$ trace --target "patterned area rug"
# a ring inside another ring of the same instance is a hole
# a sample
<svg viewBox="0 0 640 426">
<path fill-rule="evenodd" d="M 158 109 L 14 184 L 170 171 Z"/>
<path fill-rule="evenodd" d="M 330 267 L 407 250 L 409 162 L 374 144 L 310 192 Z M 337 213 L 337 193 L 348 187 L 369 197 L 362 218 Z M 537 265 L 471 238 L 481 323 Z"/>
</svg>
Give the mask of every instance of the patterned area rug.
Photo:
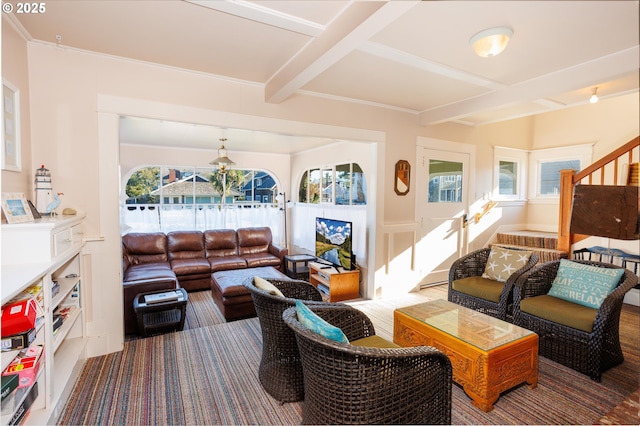
<svg viewBox="0 0 640 426">
<path fill-rule="evenodd" d="M 636 391 L 628 397 L 620 404 L 599 420 L 598 424 L 609 425 L 636 425 L 640 424 L 640 391 Z"/>
<path fill-rule="evenodd" d="M 143 425 L 194 424 L 300 424 L 302 403 L 279 404 L 262 389 L 257 374 L 261 351 L 261 334 L 258 319 L 252 319 L 202 326 L 179 332 L 126 342 L 122 352 L 89 359 L 57 424 Z M 596 424 L 605 416 L 601 424 L 614 424 L 617 417 L 610 413 L 633 392 L 637 391 L 640 374 L 640 339 L 637 332 L 639 313 L 638 308 L 624 306 L 621 322 L 621 333 L 625 362 L 605 372 L 601 383 L 592 382 L 588 377 L 542 357 L 539 361 L 539 384 L 534 390 L 522 385 L 502 394 L 491 412 L 485 413 L 472 406 L 464 391 L 458 385 L 453 386 L 452 424 Z M 393 308 L 429 300 L 423 293 L 382 301 L 366 301 L 351 303 L 368 314 L 376 326 L 377 334 L 387 338 L 393 337 Z M 189 319 L 191 326 L 217 320 L 210 310 L 217 310 L 209 298 L 203 293 L 190 297 L 190 301 L 196 313 L 202 311 L 206 319 Z M 634 418 L 625 418 L 623 424 L 639 424 L 637 409 Z M 436 293 L 435 298 L 441 298 L 442 293 Z"/>
</svg>

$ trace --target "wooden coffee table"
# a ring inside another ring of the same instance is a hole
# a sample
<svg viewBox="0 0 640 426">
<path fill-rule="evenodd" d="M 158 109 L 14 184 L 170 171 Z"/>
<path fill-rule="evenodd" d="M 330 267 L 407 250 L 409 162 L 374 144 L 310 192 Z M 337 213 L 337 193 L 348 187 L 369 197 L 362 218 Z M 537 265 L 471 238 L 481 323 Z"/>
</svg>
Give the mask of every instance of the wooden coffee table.
<svg viewBox="0 0 640 426">
<path fill-rule="evenodd" d="M 522 383 L 526 382 L 530 388 L 536 388 L 538 379 L 538 335 L 531 331 L 487 315 L 444 300 L 437 300 L 394 310 L 394 343 L 403 346 L 433 346 L 447 354 L 451 361 L 454 381 L 463 387 L 475 406 L 486 412 L 490 411 L 502 392 Z"/>
</svg>

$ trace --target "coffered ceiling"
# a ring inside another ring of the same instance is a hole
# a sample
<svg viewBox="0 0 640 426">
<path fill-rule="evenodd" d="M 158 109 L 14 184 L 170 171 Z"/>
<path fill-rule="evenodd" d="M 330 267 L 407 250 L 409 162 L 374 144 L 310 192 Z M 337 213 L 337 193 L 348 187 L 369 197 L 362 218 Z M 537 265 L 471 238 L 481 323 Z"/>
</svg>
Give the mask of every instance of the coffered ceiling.
<svg viewBox="0 0 640 426">
<path fill-rule="evenodd" d="M 284 103 L 296 93 L 375 105 L 416 114 L 417 123 L 427 126 L 451 121 L 472 126 L 536 114 L 585 103 L 596 86 L 601 99 L 639 91 L 639 1 L 244 1 L 165 0 L 161 1 L 47 1 L 45 14 L 8 14 L 29 39 L 174 67 L 189 69 L 262 86 L 266 103 Z M 503 54 L 490 58 L 476 57 L 468 42 L 475 33 L 495 26 L 508 26 L 515 33 Z"/>
</svg>

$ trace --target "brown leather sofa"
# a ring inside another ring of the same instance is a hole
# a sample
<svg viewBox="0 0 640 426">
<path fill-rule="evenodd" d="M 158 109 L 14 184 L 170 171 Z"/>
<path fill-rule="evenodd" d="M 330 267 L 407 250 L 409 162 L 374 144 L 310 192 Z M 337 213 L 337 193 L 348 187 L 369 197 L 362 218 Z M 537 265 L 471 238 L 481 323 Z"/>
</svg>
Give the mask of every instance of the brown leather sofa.
<svg viewBox="0 0 640 426">
<path fill-rule="evenodd" d="M 133 304 L 133 300 L 136 294 L 157 290 L 183 288 L 188 291 L 212 290 L 212 272 L 271 266 L 280 271 L 284 270 L 284 257 L 289 250 L 272 244 L 272 233 L 269 227 L 253 227 L 234 230 L 227 229 L 200 231 L 175 231 L 165 234 L 160 232 L 152 233 L 132 233 L 122 236 L 123 254 L 123 281 L 125 334 L 137 332 L 137 324 Z M 213 297 L 220 297 L 220 293 L 212 291 Z M 234 306 L 226 306 L 232 313 Z"/>
</svg>

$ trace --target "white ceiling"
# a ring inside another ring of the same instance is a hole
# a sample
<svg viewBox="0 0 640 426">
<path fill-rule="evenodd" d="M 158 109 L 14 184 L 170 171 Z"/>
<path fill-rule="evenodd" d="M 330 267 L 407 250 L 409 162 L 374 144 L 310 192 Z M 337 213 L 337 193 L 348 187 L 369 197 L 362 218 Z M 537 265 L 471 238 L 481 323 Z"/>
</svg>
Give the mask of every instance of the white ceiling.
<svg viewBox="0 0 640 426">
<path fill-rule="evenodd" d="M 56 44 L 68 47 L 208 73 L 264 86 L 265 102 L 278 104 L 299 93 L 374 105 L 415 113 L 417 122 L 425 126 L 447 122 L 478 125 L 536 114 L 585 103 L 596 86 L 601 99 L 639 91 L 639 1 L 317 1 L 177 1 L 117 1 L 47 1 L 45 14 L 7 14 L 30 39 Z M 128 143 L 147 143 L 175 145 L 175 135 L 186 145 L 211 148 L 211 138 L 219 138 L 222 130 L 190 125 L 193 143 L 186 141 L 184 128 L 174 135 L 167 131 L 166 123 L 137 119 L 123 120 L 122 137 Z M 282 135 L 273 144 L 273 135 L 228 128 L 223 136 L 235 141 L 232 150 L 255 150 L 255 143 L 272 146 L 268 151 L 290 153 L 328 142 L 324 140 L 290 137 L 282 144 Z M 476 57 L 468 42 L 475 33 L 496 26 L 508 26 L 515 32 L 505 52 L 493 58 Z"/>
</svg>

